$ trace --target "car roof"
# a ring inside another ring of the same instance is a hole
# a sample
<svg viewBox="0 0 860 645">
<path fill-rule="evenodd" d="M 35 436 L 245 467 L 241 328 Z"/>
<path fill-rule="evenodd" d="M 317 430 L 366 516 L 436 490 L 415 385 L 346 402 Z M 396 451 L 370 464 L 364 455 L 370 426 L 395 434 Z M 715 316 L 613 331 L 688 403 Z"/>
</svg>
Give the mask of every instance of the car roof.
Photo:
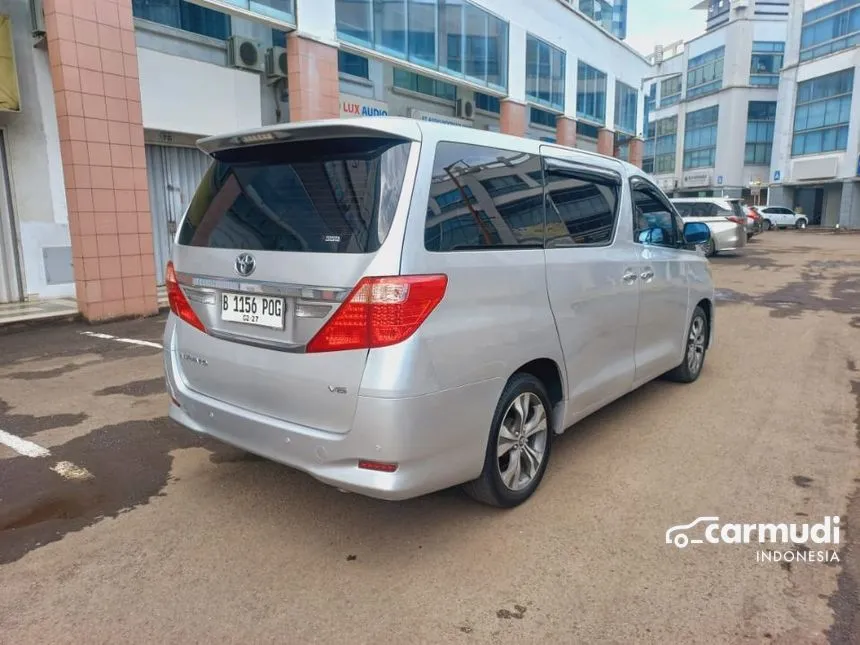
<svg viewBox="0 0 860 645">
<path fill-rule="evenodd" d="M 644 175 L 640 168 L 616 158 L 577 148 L 571 148 L 534 139 L 514 136 L 470 127 L 391 116 L 379 116 L 321 120 L 279 124 L 243 130 L 203 138 L 197 141 L 198 147 L 209 155 L 225 149 L 255 145 L 265 145 L 281 140 L 300 140 L 306 138 L 342 136 L 357 130 L 368 130 L 416 141 L 425 139 L 460 141 L 492 147 L 501 147 L 536 154 L 554 149 L 612 162 L 619 168 L 625 168 L 627 176 Z"/>
</svg>

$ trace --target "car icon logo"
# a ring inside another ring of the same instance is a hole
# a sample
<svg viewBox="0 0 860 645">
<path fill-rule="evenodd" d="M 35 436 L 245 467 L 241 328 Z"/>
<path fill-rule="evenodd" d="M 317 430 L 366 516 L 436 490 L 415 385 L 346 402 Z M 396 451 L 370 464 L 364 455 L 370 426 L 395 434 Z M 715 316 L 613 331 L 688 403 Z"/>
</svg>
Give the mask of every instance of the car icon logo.
<svg viewBox="0 0 860 645">
<path fill-rule="evenodd" d="M 251 275 L 254 271 L 256 267 L 256 262 L 253 256 L 248 253 L 241 253 L 236 260 L 235 265 L 236 272 L 241 276 L 246 277 Z"/>
</svg>

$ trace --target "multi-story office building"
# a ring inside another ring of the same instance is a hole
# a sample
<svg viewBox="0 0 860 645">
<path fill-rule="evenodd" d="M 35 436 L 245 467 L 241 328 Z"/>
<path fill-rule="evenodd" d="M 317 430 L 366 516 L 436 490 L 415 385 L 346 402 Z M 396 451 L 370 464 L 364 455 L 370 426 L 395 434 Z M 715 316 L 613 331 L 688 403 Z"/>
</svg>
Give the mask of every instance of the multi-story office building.
<svg viewBox="0 0 860 645">
<path fill-rule="evenodd" d="M 780 76 L 779 97 L 770 174 L 772 202 L 798 208 L 808 215 L 812 225 L 860 228 L 860 0 L 837 0 L 823 4 L 819 2 L 812 8 L 801 0 L 793 0 L 784 65 Z"/>
<path fill-rule="evenodd" d="M 579 8 L 581 12 L 613 34 L 618 38 L 622 40 L 626 38 L 627 30 L 627 0 L 579 0 Z"/>
<path fill-rule="evenodd" d="M 781 70 L 786 45 L 787 16 L 774 13 L 772 1 L 750 0 L 746 2 L 711 2 L 708 17 L 708 31 L 687 43 L 682 52 L 655 65 L 645 91 L 649 120 L 645 164 L 666 191 L 675 195 L 718 195 L 746 197 L 753 201 L 766 200 Z"/>
<path fill-rule="evenodd" d="M 610 33 L 614 6 L 608 11 L 608 29 L 583 16 L 573 0 L 536 0 L 527 6 L 519 0 L 193 0 L 45 0 L 43 17 L 40 0 L 0 0 L 0 41 L 2 72 L 0 79 L 0 302 L 74 296 L 82 313 L 91 320 L 153 312 L 174 230 L 208 161 L 193 145 L 200 136 L 280 122 L 383 114 L 444 121 L 563 143 L 641 161 L 643 116 L 640 83 L 651 67 L 646 59 Z"/>
</svg>

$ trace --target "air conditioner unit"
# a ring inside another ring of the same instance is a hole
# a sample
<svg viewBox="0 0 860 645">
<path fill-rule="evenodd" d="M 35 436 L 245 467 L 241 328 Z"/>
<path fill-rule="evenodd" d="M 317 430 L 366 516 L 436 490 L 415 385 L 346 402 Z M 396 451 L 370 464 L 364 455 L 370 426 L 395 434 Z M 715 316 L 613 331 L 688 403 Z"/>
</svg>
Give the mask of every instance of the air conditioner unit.
<svg viewBox="0 0 860 645">
<path fill-rule="evenodd" d="M 469 119 L 470 120 L 474 118 L 475 107 L 473 102 L 469 100 L 463 99 L 457 99 L 457 116 L 461 118 Z"/>
<path fill-rule="evenodd" d="M 46 33 L 43 0 L 29 0 L 29 4 L 31 23 L 31 31 L 33 36 L 38 37 L 45 36 Z"/>
<path fill-rule="evenodd" d="M 263 66 L 263 62 L 259 45 L 252 40 L 238 36 L 234 36 L 230 38 L 228 45 L 228 56 L 229 64 L 234 67 L 258 72 L 262 71 Z"/>
<path fill-rule="evenodd" d="M 275 46 L 267 49 L 265 62 L 266 74 L 269 78 L 286 78 L 287 74 L 287 53 L 285 48 Z"/>
</svg>

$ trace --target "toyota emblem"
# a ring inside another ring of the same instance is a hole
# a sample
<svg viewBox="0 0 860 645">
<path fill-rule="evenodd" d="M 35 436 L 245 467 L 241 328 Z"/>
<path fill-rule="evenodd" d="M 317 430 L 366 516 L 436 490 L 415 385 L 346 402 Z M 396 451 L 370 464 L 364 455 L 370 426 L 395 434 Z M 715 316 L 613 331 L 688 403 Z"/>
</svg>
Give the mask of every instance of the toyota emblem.
<svg viewBox="0 0 860 645">
<path fill-rule="evenodd" d="M 235 263 L 235 267 L 238 274 L 244 277 L 250 276 L 254 271 L 256 267 L 256 263 L 254 257 L 248 253 L 243 253 L 238 256 Z"/>
</svg>

